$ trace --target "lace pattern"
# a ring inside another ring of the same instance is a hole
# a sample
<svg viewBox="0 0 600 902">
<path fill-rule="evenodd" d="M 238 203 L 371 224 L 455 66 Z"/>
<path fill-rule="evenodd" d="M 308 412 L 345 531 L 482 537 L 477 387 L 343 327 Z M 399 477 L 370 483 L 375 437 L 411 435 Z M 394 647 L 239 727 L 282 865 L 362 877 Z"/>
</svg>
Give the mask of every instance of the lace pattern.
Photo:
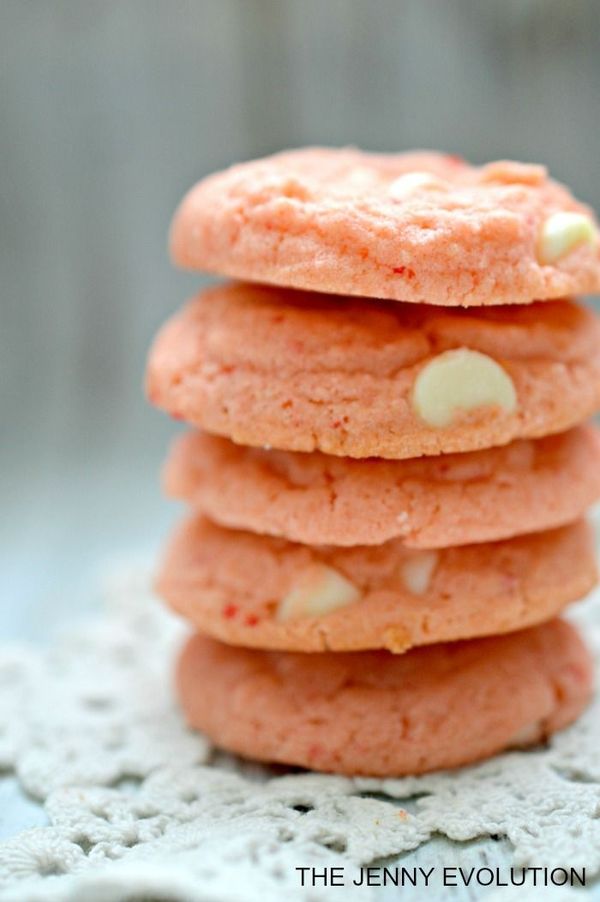
<svg viewBox="0 0 600 902">
<path fill-rule="evenodd" d="M 513 866 L 586 867 L 588 878 L 600 871 L 600 706 L 597 701 L 577 724 L 534 751 L 509 753 L 457 772 L 394 780 L 354 779 L 270 769 L 217 752 L 205 739 L 186 730 L 172 697 L 170 677 L 173 656 L 186 630 L 150 594 L 146 573 L 135 569 L 108 579 L 105 611 L 98 619 L 67 631 L 47 652 L 9 646 L 0 649 L 0 767 L 14 774 L 23 790 L 44 803 L 48 823 L 0 843 L 0 899 L 12 902 L 64 902 L 150 898 L 200 902 L 245 902 L 289 899 L 368 900 L 375 891 L 363 887 L 301 889 L 296 866 L 344 866 L 351 869 L 437 843 L 440 835 L 461 843 L 487 837 L 503 838 Z M 600 657 L 600 599 L 592 599 L 574 613 Z M 501 891 L 494 898 L 513 898 Z"/>
</svg>

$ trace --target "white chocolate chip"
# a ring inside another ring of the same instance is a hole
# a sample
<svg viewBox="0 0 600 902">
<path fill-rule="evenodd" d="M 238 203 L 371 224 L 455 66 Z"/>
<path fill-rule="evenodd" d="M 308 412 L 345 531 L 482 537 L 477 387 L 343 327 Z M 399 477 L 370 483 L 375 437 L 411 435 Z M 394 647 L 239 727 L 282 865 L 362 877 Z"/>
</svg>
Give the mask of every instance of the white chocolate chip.
<svg viewBox="0 0 600 902">
<path fill-rule="evenodd" d="M 359 599 L 360 593 L 357 587 L 336 570 L 324 564 L 317 563 L 310 566 L 280 602 L 276 618 L 281 621 L 307 617 L 316 617 L 323 616 L 335 610 L 353 603 Z"/>
<path fill-rule="evenodd" d="M 405 511 L 400 511 L 396 516 L 396 521 L 399 527 L 404 528 L 408 527 L 409 521 L 409 514 Z"/>
<path fill-rule="evenodd" d="M 434 551 L 419 551 L 411 554 L 401 565 L 401 574 L 403 582 L 408 591 L 415 595 L 423 595 L 429 588 L 433 574 L 439 558 L 438 552 Z"/>
<path fill-rule="evenodd" d="M 360 189 L 372 187 L 377 182 L 377 174 L 374 169 L 366 166 L 357 166 L 352 168 L 346 177 L 346 183 L 353 189 Z"/>
<path fill-rule="evenodd" d="M 487 406 L 497 406 L 509 413 L 514 411 L 517 405 L 516 391 L 509 375 L 496 361 L 483 353 L 466 348 L 461 348 L 444 352 L 430 360 L 419 373 L 415 382 L 412 397 L 413 408 L 420 418 L 430 426 L 440 428 L 449 425 L 457 413 Z"/>
<path fill-rule="evenodd" d="M 538 741 L 543 734 L 542 725 L 540 721 L 526 725 L 516 732 L 511 739 L 509 745 L 512 747 L 522 747 L 530 745 Z"/>
<path fill-rule="evenodd" d="M 421 190 L 445 190 L 446 187 L 443 181 L 431 173 L 424 171 L 414 171 L 401 176 L 394 180 L 389 186 L 388 190 L 391 197 L 398 200 L 403 199 Z"/>
<path fill-rule="evenodd" d="M 541 229 L 538 246 L 538 257 L 541 264 L 550 264 L 554 263 L 582 244 L 594 244 L 597 239 L 597 233 L 594 223 L 586 214 L 564 211 L 553 214 L 547 218 Z"/>
</svg>

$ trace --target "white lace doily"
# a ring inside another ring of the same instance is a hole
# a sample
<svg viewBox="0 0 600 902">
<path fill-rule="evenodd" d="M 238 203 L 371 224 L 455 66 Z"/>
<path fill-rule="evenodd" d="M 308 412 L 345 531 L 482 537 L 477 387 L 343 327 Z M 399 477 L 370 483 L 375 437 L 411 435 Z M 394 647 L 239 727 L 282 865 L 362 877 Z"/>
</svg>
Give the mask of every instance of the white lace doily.
<svg viewBox="0 0 600 902">
<path fill-rule="evenodd" d="M 146 577 L 137 570 L 109 581 L 106 612 L 99 619 L 68 632 L 47 652 L 0 647 L 0 768 L 15 774 L 24 792 L 44 802 L 48 823 L 0 843 L 0 899 L 15 902 L 105 902 L 129 899 L 165 899 L 185 902 L 279 902 L 283 899 L 367 900 L 377 891 L 359 887 L 301 889 L 296 866 L 343 866 L 354 876 L 357 867 L 422 847 L 436 848 L 440 835 L 462 843 L 486 836 L 504 843 L 515 866 L 586 867 L 588 880 L 600 870 L 600 707 L 597 702 L 575 726 L 552 739 L 547 748 L 507 754 L 475 767 L 425 777 L 382 781 L 274 771 L 215 752 L 203 738 L 187 731 L 171 696 L 170 677 L 173 655 L 186 630 L 159 606 L 148 590 Z M 591 599 L 575 615 L 600 659 L 600 601 Z M 488 898 L 517 898 L 502 889 Z"/>
</svg>

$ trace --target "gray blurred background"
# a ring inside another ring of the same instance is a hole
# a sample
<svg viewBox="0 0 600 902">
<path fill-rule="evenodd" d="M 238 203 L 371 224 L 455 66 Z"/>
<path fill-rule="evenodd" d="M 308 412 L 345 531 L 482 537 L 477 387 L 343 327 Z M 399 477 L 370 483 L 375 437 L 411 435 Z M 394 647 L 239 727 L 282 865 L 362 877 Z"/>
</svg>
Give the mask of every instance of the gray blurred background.
<svg viewBox="0 0 600 902">
<path fill-rule="evenodd" d="M 118 0 L 0 0 L 0 180 L 1 326 L 0 330 L 2 519 L 0 529 L 1 633 L 12 636 L 42 636 L 50 626 L 92 606 L 96 573 L 109 559 L 152 554 L 177 512 L 160 497 L 157 474 L 173 425 L 145 405 L 141 389 L 145 352 L 158 325 L 202 280 L 171 270 L 165 249 L 169 219 L 183 192 L 200 176 L 234 161 L 302 143 L 355 144 L 379 151 L 434 146 L 480 161 L 503 156 L 542 161 L 599 208 L 600 4 L 591 0 Z"/>
</svg>

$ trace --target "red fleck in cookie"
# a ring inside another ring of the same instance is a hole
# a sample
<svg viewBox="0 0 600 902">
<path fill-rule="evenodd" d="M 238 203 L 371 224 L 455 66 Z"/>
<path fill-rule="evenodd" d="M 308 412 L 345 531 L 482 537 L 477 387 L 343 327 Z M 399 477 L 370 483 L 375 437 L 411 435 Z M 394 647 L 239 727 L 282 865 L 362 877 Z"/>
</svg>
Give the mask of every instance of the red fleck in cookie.
<svg viewBox="0 0 600 902">
<path fill-rule="evenodd" d="M 565 300 L 510 307 L 460 309 L 339 298 L 238 283 L 215 287 L 202 293 L 162 328 L 151 350 L 147 373 L 147 391 L 152 402 L 179 418 L 241 444 L 358 457 L 406 458 L 472 450 L 562 431 L 589 417 L 600 405 L 600 321 L 592 311 Z"/>
<path fill-rule="evenodd" d="M 568 604 L 584 596 L 596 583 L 596 565 L 591 531 L 583 521 L 559 529 L 498 542 L 438 550 L 409 550 L 397 539 L 379 546 L 356 546 L 352 548 L 310 547 L 251 533 L 224 529 L 200 517 L 184 523 L 173 537 L 157 581 L 157 589 L 173 609 L 191 621 L 199 630 L 232 644 L 296 651 L 346 651 L 384 647 L 399 654 L 414 646 L 518 630 L 554 617 Z"/>
<path fill-rule="evenodd" d="M 600 260 L 597 227 L 591 209 L 574 199 L 565 187 L 551 180 L 543 166 L 500 161 L 476 168 L 452 157 L 434 153 L 379 155 L 348 149 L 310 149 L 287 152 L 236 166 L 202 180 L 187 194 L 175 216 L 171 233 L 172 258 L 177 265 L 249 280 L 309 290 L 444 305 L 479 305 L 521 303 L 573 294 L 597 292 L 600 288 Z"/>
<path fill-rule="evenodd" d="M 315 452 L 311 454 L 249 448 L 200 432 L 190 432 L 176 438 L 163 473 L 166 494 L 183 500 L 222 525 L 278 536 L 312 545 L 374 545 L 399 536 L 408 548 L 434 548 L 492 541 L 560 526 L 578 519 L 600 496 L 600 434 L 593 426 L 582 426 L 560 434 L 536 440 L 520 440 L 502 447 L 466 453 L 399 461 L 341 458 Z"/>
<path fill-rule="evenodd" d="M 197 634 L 189 640 L 180 659 L 177 678 L 179 697 L 189 724 L 229 751 L 256 759 L 350 775 L 399 776 L 458 766 L 477 761 L 507 748 L 533 744 L 573 721 L 587 704 L 592 688 L 592 660 L 575 629 L 566 622 L 555 620 L 526 631 L 472 641 L 433 646 L 396 657 L 385 652 L 310 655 L 235 648 Z"/>
</svg>

